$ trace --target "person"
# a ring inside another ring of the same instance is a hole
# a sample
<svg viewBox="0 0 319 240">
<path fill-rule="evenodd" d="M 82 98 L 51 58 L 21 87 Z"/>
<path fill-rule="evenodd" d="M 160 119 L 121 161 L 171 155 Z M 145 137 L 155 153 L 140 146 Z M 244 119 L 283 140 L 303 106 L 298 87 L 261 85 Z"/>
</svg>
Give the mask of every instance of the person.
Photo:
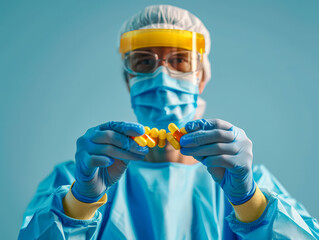
<svg viewBox="0 0 319 240">
<path fill-rule="evenodd" d="M 311 217 L 302 205 L 292 198 L 284 188 L 263 165 L 253 165 L 252 143 L 243 130 L 222 119 L 201 119 L 206 103 L 199 97 L 211 77 L 208 57 L 210 50 L 210 35 L 201 21 L 186 10 L 168 5 L 157 5 L 147 7 L 135 15 L 124 24 L 120 32 L 120 52 L 122 56 L 124 75 L 131 98 L 131 104 L 139 123 L 110 121 L 89 129 L 85 134 L 78 139 L 75 160 L 57 165 L 52 173 L 40 184 L 34 197 L 25 212 L 18 239 L 319 239 L 319 226 L 317 220 Z M 178 152 L 169 143 L 163 148 L 156 147 L 152 148 L 139 146 L 131 137 L 144 135 L 144 126 L 166 129 L 171 121 L 188 132 L 180 140 L 181 148 Z"/>
</svg>

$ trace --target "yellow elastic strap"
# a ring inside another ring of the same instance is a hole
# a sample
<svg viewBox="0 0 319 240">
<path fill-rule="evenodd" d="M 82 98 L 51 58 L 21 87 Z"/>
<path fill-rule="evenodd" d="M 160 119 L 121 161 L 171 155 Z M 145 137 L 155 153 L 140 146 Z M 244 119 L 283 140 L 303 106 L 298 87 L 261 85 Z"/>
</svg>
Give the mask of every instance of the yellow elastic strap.
<svg viewBox="0 0 319 240">
<path fill-rule="evenodd" d="M 266 198 L 259 188 L 260 187 L 256 186 L 256 190 L 252 198 L 246 202 L 240 205 L 234 205 L 231 203 L 235 211 L 235 215 L 238 220 L 244 222 L 252 222 L 256 220 L 261 216 L 264 211 L 266 207 L 268 202 Z"/>
<path fill-rule="evenodd" d="M 188 50 L 195 50 L 201 54 L 205 52 L 205 40 L 203 35 L 198 33 L 184 30 L 170 29 L 141 29 L 124 33 L 121 37 L 120 42 L 120 47 L 119 52 L 122 54 L 136 49 L 148 47 L 171 47 L 182 48 Z"/>
<path fill-rule="evenodd" d="M 97 209 L 103 205 L 107 202 L 107 195 L 105 194 L 99 201 L 92 203 L 88 203 L 82 202 L 76 199 L 73 195 L 71 189 L 74 183 L 73 183 L 70 188 L 70 189 L 66 195 L 63 199 L 63 205 L 65 214 L 70 217 L 73 218 L 81 220 L 86 220 L 91 219 L 94 215 Z"/>
</svg>

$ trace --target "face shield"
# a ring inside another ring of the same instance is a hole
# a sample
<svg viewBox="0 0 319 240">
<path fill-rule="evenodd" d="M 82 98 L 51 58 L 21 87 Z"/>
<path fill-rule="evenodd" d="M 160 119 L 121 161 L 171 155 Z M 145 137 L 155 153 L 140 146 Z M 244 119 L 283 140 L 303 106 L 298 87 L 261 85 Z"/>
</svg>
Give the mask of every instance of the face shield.
<svg viewBox="0 0 319 240">
<path fill-rule="evenodd" d="M 203 56 L 205 49 L 205 40 L 203 35 L 198 33 L 184 30 L 170 29 L 141 29 L 124 33 L 121 37 L 120 42 L 120 47 L 119 51 L 122 55 L 123 63 L 125 71 L 134 76 L 150 76 L 157 70 L 159 66 L 164 66 L 170 76 L 182 80 L 193 81 L 194 84 L 198 83 L 198 75 L 196 78 L 196 75 L 202 66 Z"/>
</svg>

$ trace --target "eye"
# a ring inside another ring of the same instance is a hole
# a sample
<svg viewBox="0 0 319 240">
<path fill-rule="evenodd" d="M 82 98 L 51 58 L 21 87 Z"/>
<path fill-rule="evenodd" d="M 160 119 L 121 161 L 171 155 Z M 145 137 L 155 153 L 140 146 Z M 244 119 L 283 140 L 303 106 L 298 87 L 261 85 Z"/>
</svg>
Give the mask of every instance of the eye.
<svg viewBox="0 0 319 240">
<path fill-rule="evenodd" d="M 174 64 L 178 64 L 183 63 L 187 61 L 188 60 L 181 57 L 176 57 L 172 59 L 171 58 L 170 63 Z"/>
<path fill-rule="evenodd" d="M 146 58 L 144 59 L 140 59 L 136 60 L 135 66 L 136 65 L 148 65 L 152 64 L 152 59 L 148 59 Z"/>
<path fill-rule="evenodd" d="M 169 65 L 169 67 L 173 70 L 183 72 L 187 72 L 191 71 L 192 66 L 191 61 L 191 60 L 188 54 L 177 54 L 170 56 L 170 58 L 168 59 Z"/>
<path fill-rule="evenodd" d="M 174 65 L 181 64 L 189 64 L 191 62 L 192 58 L 192 56 L 190 52 L 178 52 L 174 54 L 173 54 L 169 57 L 168 62 L 171 64 L 176 64 Z"/>
<path fill-rule="evenodd" d="M 131 65 L 131 69 L 135 72 L 146 73 L 152 72 L 156 64 L 156 59 L 152 56 L 147 56 L 143 55 L 145 56 L 137 56 L 134 58 L 132 60 L 130 64 Z"/>
</svg>

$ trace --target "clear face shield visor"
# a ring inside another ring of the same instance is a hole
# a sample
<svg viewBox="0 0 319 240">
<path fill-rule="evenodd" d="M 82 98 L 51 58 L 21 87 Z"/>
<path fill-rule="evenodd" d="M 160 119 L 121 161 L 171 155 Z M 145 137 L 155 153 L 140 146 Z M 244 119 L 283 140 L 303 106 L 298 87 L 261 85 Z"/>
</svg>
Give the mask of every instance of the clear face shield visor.
<svg viewBox="0 0 319 240">
<path fill-rule="evenodd" d="M 153 74 L 159 66 L 164 66 L 170 76 L 181 79 L 197 81 L 198 77 L 196 77 L 202 65 L 203 56 L 205 49 L 205 43 L 204 36 L 198 33 L 189 31 L 172 29 L 141 29 L 122 34 L 120 42 L 120 48 L 119 50 L 122 55 L 123 62 L 125 71 L 132 75 L 148 76 Z"/>
</svg>

